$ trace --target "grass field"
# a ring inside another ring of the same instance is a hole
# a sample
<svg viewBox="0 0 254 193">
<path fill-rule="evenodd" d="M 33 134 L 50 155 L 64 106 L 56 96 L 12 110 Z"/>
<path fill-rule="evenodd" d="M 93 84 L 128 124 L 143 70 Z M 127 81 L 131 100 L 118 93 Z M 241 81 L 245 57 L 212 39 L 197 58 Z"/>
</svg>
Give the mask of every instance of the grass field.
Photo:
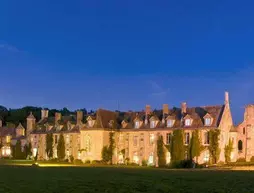
<svg viewBox="0 0 254 193">
<path fill-rule="evenodd" d="M 0 192 L 8 193 L 9 192 L 22 192 L 26 193 L 51 192 L 57 193 L 72 192 L 114 192 L 119 193 L 124 192 L 128 193 L 133 192 L 195 192 L 199 193 L 204 192 L 208 193 L 209 192 L 254 192 L 254 172 L 242 171 L 207 171 L 177 170 L 179 171 L 147 168 L 127 168 L 105 167 L 38 167 L 0 166 Z"/>
</svg>

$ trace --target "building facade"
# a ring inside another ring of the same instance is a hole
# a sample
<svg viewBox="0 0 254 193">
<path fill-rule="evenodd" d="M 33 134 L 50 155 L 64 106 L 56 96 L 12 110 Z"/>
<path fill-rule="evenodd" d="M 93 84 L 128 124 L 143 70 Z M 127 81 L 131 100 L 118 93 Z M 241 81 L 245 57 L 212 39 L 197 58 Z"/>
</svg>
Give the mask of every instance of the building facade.
<svg viewBox="0 0 254 193">
<path fill-rule="evenodd" d="M 233 150 L 230 155 L 231 161 L 235 161 L 239 158 L 245 158 L 249 161 L 254 154 L 254 105 L 248 105 L 246 108 L 243 122 L 237 126 L 233 126 L 228 92 L 225 92 L 224 103 L 218 105 L 199 107 L 188 107 L 187 103 L 182 103 L 180 108 L 171 108 L 166 104 L 163 105 L 162 110 L 152 110 L 150 105 L 146 105 L 145 110 L 138 112 L 114 112 L 102 109 L 98 109 L 95 114 L 85 115 L 79 110 L 76 115 L 70 116 L 63 116 L 59 113 L 55 113 L 55 117 L 48 117 L 48 110 L 42 110 L 40 120 L 36 121 L 32 113 L 27 118 L 27 123 L 26 134 L 24 128 L 21 124 L 16 128 L 12 129 L 0 126 L 2 144 L 1 157 L 10 155 L 10 143 L 15 143 L 16 139 L 21 139 L 23 144 L 31 142 L 33 155 L 38 155 L 38 159 L 48 159 L 45 151 L 46 147 L 46 135 L 51 132 L 53 136 L 53 157 L 57 159 L 57 146 L 60 134 L 64 135 L 66 159 L 73 155 L 73 159 L 90 160 L 101 160 L 101 154 L 103 147 L 109 145 L 109 132 L 115 132 L 114 136 L 116 147 L 114 151 L 113 162 L 123 164 L 127 159 L 141 165 L 142 161 L 146 160 L 149 165 L 157 165 L 157 142 L 158 136 L 162 136 L 165 145 L 169 145 L 174 130 L 179 129 L 183 130 L 183 138 L 185 146 L 189 145 L 193 131 L 199 130 L 201 142 L 204 147 L 210 146 L 209 137 L 209 130 L 220 130 L 219 142 L 220 153 L 218 162 L 225 162 L 224 148 L 228 144 L 230 139 L 233 141 Z M 205 147 L 198 159 L 198 163 L 204 163 L 209 161 L 209 150 Z M 166 157 L 167 163 L 170 163 L 171 157 L 170 152 L 166 152 Z"/>
</svg>

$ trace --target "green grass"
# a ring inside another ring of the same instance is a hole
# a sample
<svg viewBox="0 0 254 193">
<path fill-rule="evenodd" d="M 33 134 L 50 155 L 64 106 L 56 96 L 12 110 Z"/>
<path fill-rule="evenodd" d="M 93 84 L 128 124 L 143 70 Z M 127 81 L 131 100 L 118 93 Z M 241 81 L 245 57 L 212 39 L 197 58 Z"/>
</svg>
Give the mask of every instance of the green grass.
<svg viewBox="0 0 254 193">
<path fill-rule="evenodd" d="M 133 192 L 187 192 L 195 192 L 199 193 L 204 192 L 208 193 L 211 192 L 254 192 L 254 172 L 234 171 L 221 171 L 201 170 L 197 171 L 189 170 L 168 170 L 148 168 L 98 167 L 40 167 L 36 168 L 32 167 L 8 166 L 0 166 L 0 192 L 8 193 L 9 192 L 22 192 L 26 193 L 53 192 L 57 193 L 72 192 L 114 192 L 119 193 L 124 192 L 128 193 Z"/>
</svg>

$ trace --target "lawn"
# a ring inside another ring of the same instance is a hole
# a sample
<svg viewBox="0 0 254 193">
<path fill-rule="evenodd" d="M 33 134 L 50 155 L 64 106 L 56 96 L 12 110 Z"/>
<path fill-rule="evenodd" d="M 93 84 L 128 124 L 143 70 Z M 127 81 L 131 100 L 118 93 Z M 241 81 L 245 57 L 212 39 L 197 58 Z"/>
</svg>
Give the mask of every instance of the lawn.
<svg viewBox="0 0 254 193">
<path fill-rule="evenodd" d="M 176 171 L 147 168 L 127 168 L 105 167 L 38 167 L 0 166 L 0 192 L 8 193 L 9 192 L 22 192 L 27 193 L 52 192 L 56 193 L 73 192 L 114 192 L 119 193 L 124 192 L 128 193 L 133 192 L 195 192 L 199 193 L 204 192 L 254 192 L 254 172 L 240 171 L 204 171 L 180 170 Z"/>
</svg>

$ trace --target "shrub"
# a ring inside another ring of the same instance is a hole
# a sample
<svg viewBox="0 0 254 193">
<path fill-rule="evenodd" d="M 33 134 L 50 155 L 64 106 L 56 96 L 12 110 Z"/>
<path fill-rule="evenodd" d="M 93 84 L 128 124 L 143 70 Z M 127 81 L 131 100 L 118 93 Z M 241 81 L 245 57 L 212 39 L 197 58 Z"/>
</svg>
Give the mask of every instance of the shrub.
<svg viewBox="0 0 254 193">
<path fill-rule="evenodd" d="M 93 160 L 92 159 L 91 164 L 103 164 L 106 163 L 102 160 Z"/>
<path fill-rule="evenodd" d="M 83 164 L 82 160 L 78 159 L 75 159 L 74 162 L 74 164 L 78 165 Z"/>
<path fill-rule="evenodd" d="M 85 159 L 85 164 L 90 164 L 91 162 L 88 158 L 86 161 Z"/>
<path fill-rule="evenodd" d="M 147 166 L 148 165 L 147 160 L 142 160 L 142 166 Z"/>
<path fill-rule="evenodd" d="M 243 158 L 238 158 L 236 162 L 246 162 L 246 159 L 242 157 Z"/>
<path fill-rule="evenodd" d="M 223 166 L 224 164 L 225 163 L 221 161 L 217 163 L 217 166 Z"/>
<path fill-rule="evenodd" d="M 195 164 L 195 167 L 199 167 L 200 166 L 191 160 L 182 160 L 180 161 L 174 161 L 168 166 L 171 168 L 193 168 Z"/>
<path fill-rule="evenodd" d="M 132 162 L 127 165 L 134 166 L 140 166 L 136 163 Z"/>
<path fill-rule="evenodd" d="M 49 161 L 53 162 L 58 162 L 58 159 L 56 158 L 54 158 Z"/>
<path fill-rule="evenodd" d="M 250 162 L 254 162 L 254 157 L 253 155 L 250 159 Z"/>
<path fill-rule="evenodd" d="M 125 164 L 127 164 L 127 166 L 130 162 L 130 158 L 125 158 Z"/>
<path fill-rule="evenodd" d="M 74 161 L 74 157 L 71 155 L 69 158 L 71 163 L 75 162 Z"/>
</svg>

